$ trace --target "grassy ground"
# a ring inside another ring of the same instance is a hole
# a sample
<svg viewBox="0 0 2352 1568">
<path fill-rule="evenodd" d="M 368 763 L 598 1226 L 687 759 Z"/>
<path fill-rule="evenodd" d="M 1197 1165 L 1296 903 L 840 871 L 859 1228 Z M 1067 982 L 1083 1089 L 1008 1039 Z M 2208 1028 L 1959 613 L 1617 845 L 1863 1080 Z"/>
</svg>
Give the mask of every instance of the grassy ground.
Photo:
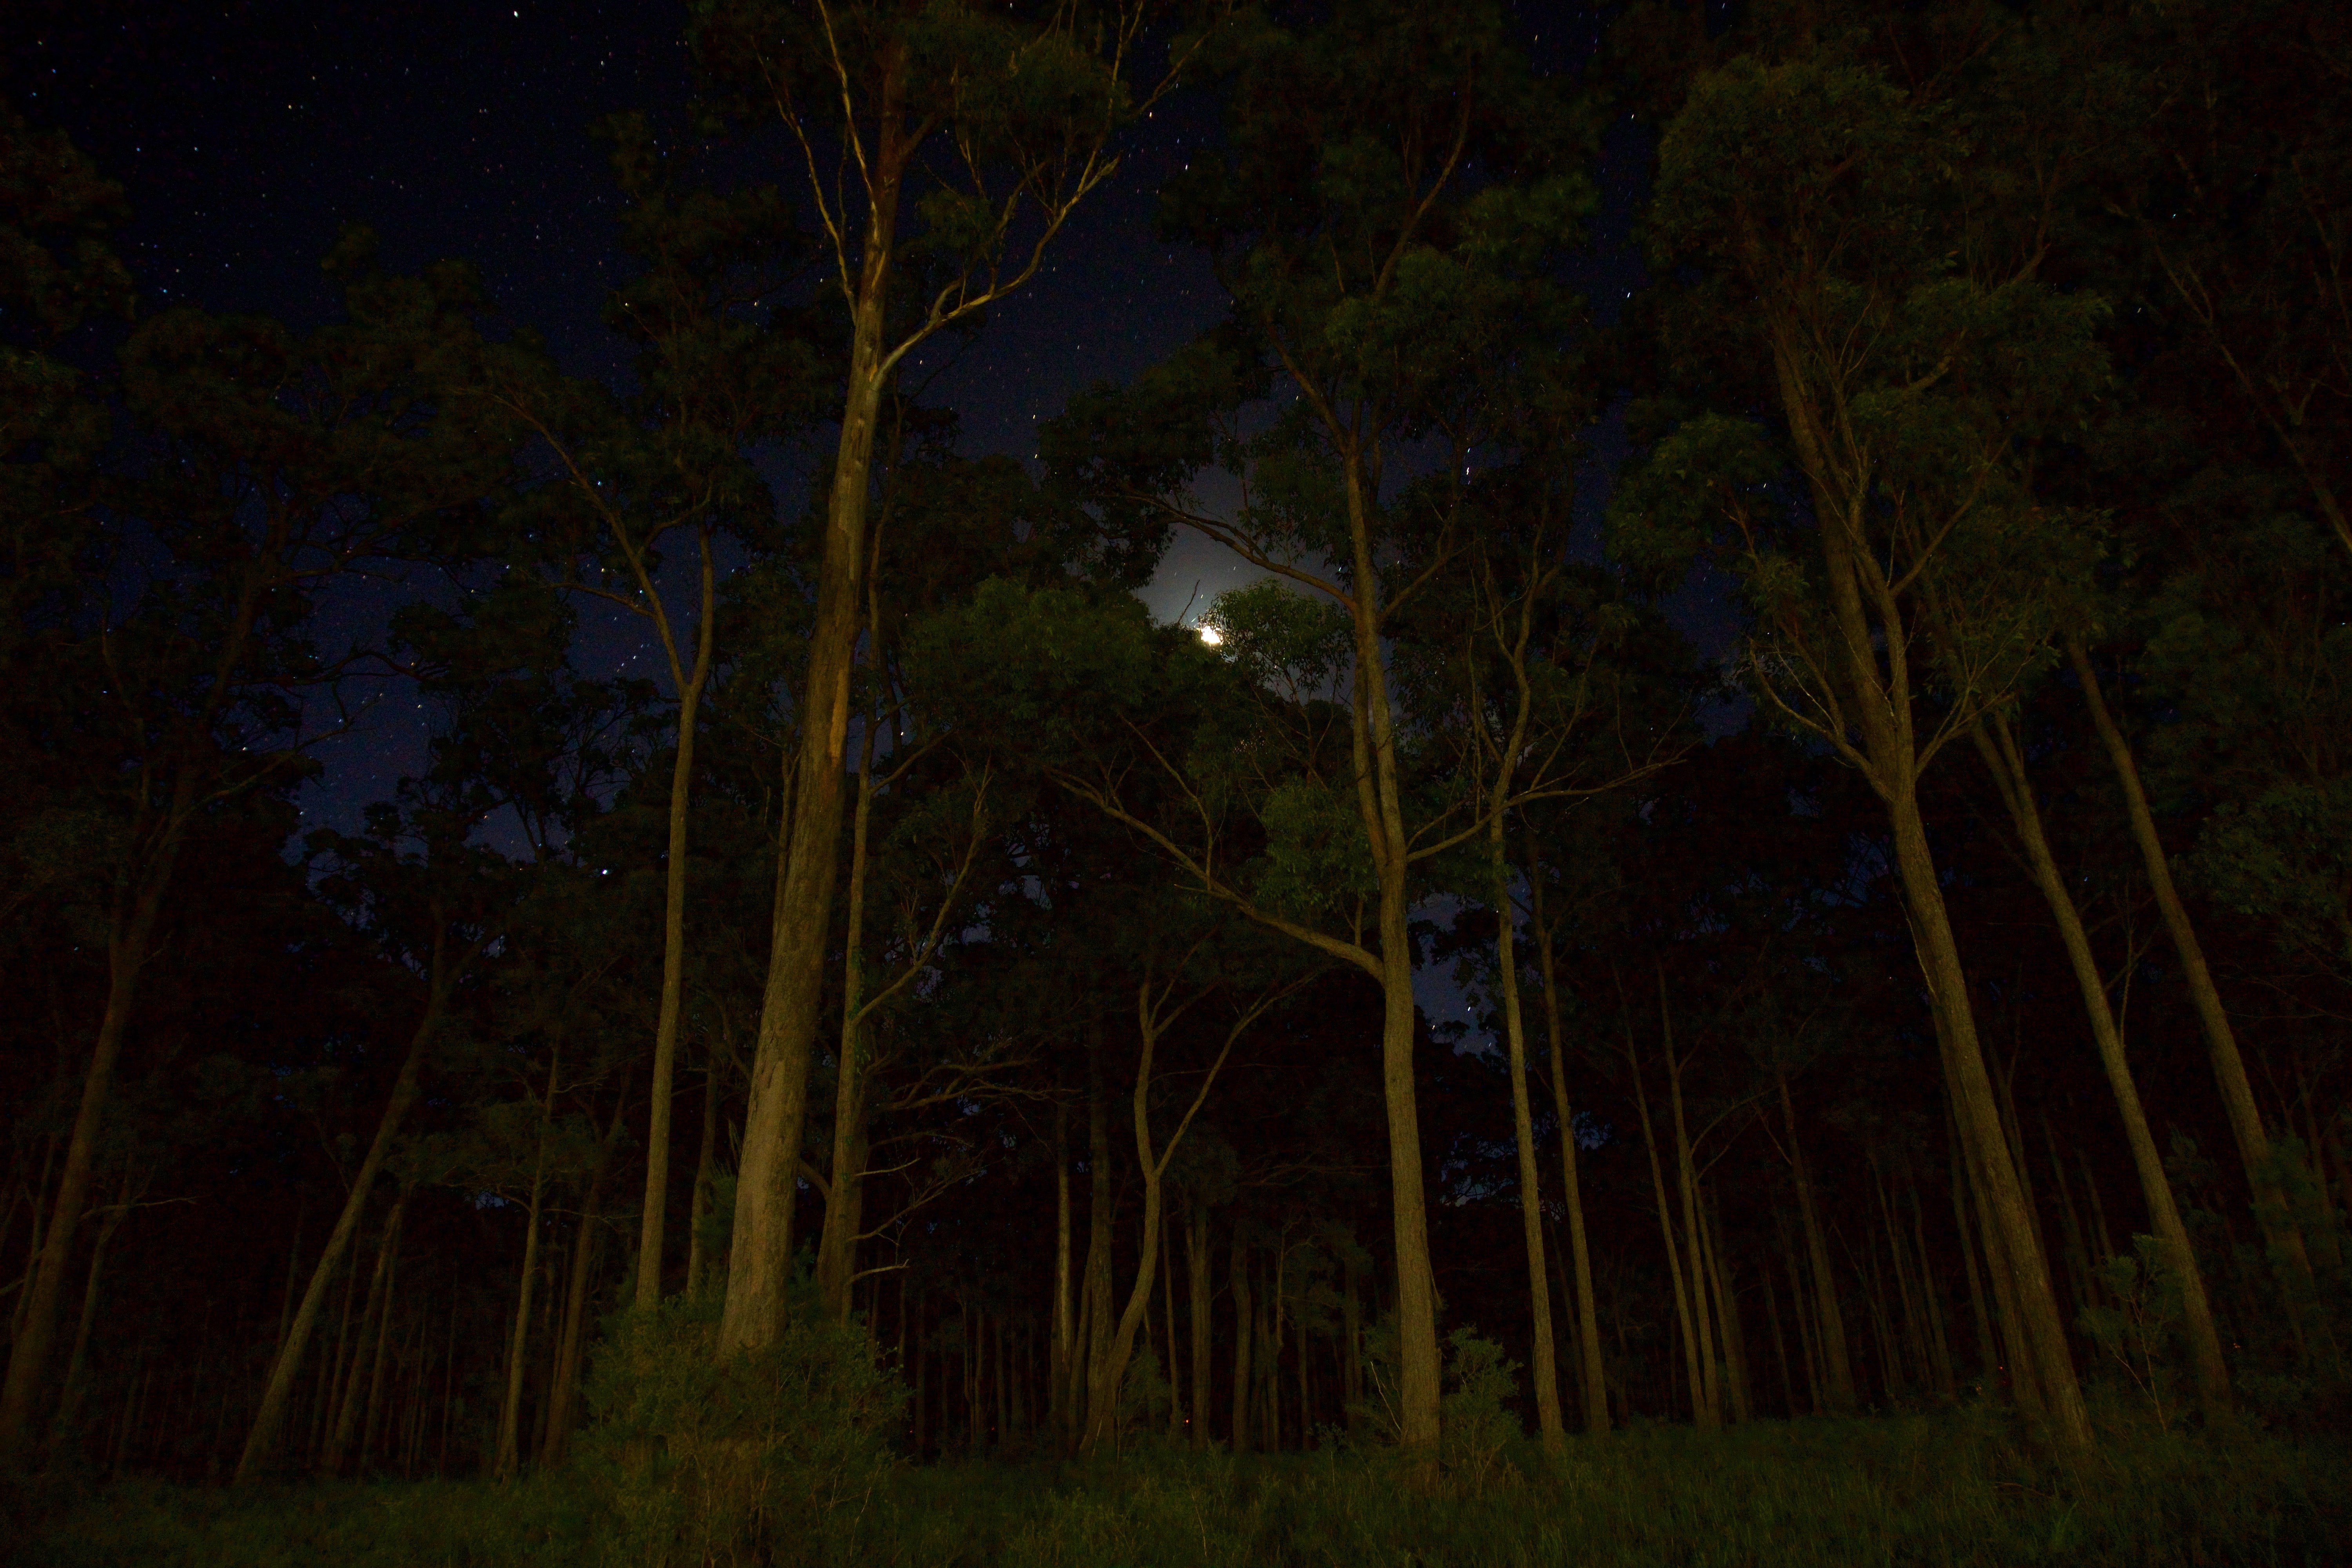
<svg viewBox="0 0 2352 1568">
<path fill-rule="evenodd" d="M 1885 1419 L 1756 1424 L 1706 1441 L 1685 1428 L 1648 1427 L 1597 1442 L 1573 1440 L 1563 1462 L 1514 1446 L 1482 1476 L 1457 1477 L 1433 1489 L 1409 1486 L 1382 1456 L 1330 1451 L 1275 1458 L 1198 1457 L 1152 1447 L 1089 1464 L 960 1464 L 899 1468 L 845 1502 L 830 1527 L 772 1519 L 761 1561 L 1020 1568 L 1193 1568 L 1323 1564 L 1515 1568 L 1521 1564 L 1623 1565 L 2072 1564 L 2292 1564 L 2352 1563 L 2352 1452 L 2342 1442 L 2124 1434 L 2079 1472 L 2036 1455 L 1999 1415 L 1966 1411 Z M 641 1550 L 616 1551 L 610 1500 L 588 1479 L 561 1474 L 499 1488 L 478 1483 L 320 1485 L 232 1494 L 140 1482 L 19 1501 L 17 1562 L 47 1568 L 124 1564 L 226 1568 L 331 1563 L 364 1568 L 653 1563 Z"/>
</svg>

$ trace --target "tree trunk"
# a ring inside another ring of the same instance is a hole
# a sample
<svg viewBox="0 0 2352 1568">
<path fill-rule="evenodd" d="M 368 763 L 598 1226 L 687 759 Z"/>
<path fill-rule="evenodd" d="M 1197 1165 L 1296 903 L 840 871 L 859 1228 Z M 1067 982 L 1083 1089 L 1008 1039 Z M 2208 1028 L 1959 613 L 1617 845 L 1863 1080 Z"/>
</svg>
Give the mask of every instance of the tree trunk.
<svg viewBox="0 0 2352 1568">
<path fill-rule="evenodd" d="M 556 1088 L 559 1055 L 552 1052 L 539 1143 L 528 1203 L 525 1244 L 514 1326 L 508 1358 L 505 1398 L 502 1405 L 494 1468 L 494 1478 L 502 1481 L 513 1478 L 520 1466 L 520 1426 L 530 1313 L 539 1267 L 540 1236 L 544 1184 L 545 1148 Z"/>
<path fill-rule="evenodd" d="M 432 986 L 425 1016 L 415 1034 L 368 1152 L 354 1180 L 339 1219 L 314 1268 L 284 1343 L 272 1364 L 269 1378 L 232 1483 L 240 1486 L 257 1479 L 275 1450 L 285 1406 L 331 1281 L 357 1228 L 363 1206 L 401 1124 L 416 1097 L 423 1059 L 463 963 L 445 964 L 443 940 L 436 936 Z"/>
<path fill-rule="evenodd" d="M 1117 1200 L 1111 1178 L 1108 1115 L 1102 1058 L 1105 1050 L 1099 1021 L 1091 1028 L 1088 1053 L 1088 1116 L 1090 1196 L 1089 1242 L 1082 1284 L 1085 1325 L 1083 1363 L 1076 1374 L 1084 1381 L 1084 1396 L 1073 1399 L 1074 1438 L 1091 1442 L 1096 1407 L 1107 1398 L 1098 1380 L 1107 1368 L 1115 1326 L 1111 1316 L 1113 1227 Z"/>
<path fill-rule="evenodd" d="M 1636 1102 L 1652 1173 L 1662 1234 L 1669 1268 L 1669 1281 L 1689 1381 L 1695 1426 L 1703 1433 L 1714 1431 L 1718 1424 L 1707 1396 L 1700 1359 L 1705 1352 L 1698 1338 L 1682 1263 L 1680 1244 L 1675 1233 L 1674 1214 L 1665 1184 L 1629 1017 L 1626 1021 L 1626 1054 L 1636 1093 Z"/>
<path fill-rule="evenodd" d="M 105 1256 L 111 1237 L 130 1212 L 133 1199 L 132 1173 L 127 1164 L 116 1203 L 105 1209 L 93 1242 L 83 1298 L 58 1405 L 48 1441 L 53 1451 L 70 1439 L 87 1383 L 87 1354 L 95 1320 Z"/>
<path fill-rule="evenodd" d="M 1819 1327 L 1823 1381 L 1832 1412 L 1850 1415 L 1857 1404 L 1851 1359 L 1827 1242 L 1820 1218 L 1813 1187 L 1802 1153 L 1790 1095 L 1783 1074 L 1777 1080 L 1789 1141 L 1789 1148 L 1812 1278 L 1816 1321 Z"/>
<path fill-rule="evenodd" d="M 905 166 L 913 151 L 898 139 L 905 72 L 891 68 L 882 91 L 876 151 L 865 170 L 870 195 L 852 306 L 849 365 L 822 549 L 785 845 L 772 924 L 772 951 L 751 1076 L 727 1297 L 719 1341 L 721 1356 L 769 1344 L 782 1327 L 793 1251 L 792 1228 L 805 1119 L 808 1081 L 820 1018 L 833 903 L 838 879 L 851 676 L 860 628 L 873 450 L 880 405 L 891 366 L 886 338 L 890 262 Z"/>
<path fill-rule="evenodd" d="M 88 1202 L 113 1074 L 170 875 L 176 838 L 147 887 L 142 889 L 126 921 L 118 921 L 108 937 L 109 990 L 57 1191 L 40 1242 L 37 1264 L 26 1279 L 23 1317 L 11 1349 L 5 1384 L 0 1384 L 0 1474 L 15 1468 L 30 1440 L 43 1393 L 77 1227 Z"/>
<path fill-rule="evenodd" d="M 2032 873 L 2056 922 L 2085 1007 L 2094 1043 L 2116 1100 L 2155 1233 L 2164 1248 L 2180 1290 L 2183 1315 L 2200 1404 L 2217 1414 L 2231 1404 L 2229 1379 L 2205 1284 L 2127 1063 L 2122 1035 L 2073 895 L 2056 864 L 2024 766 L 2023 755 L 2005 718 L 1996 713 L 1974 733 L 1975 743 L 1997 784 L 2026 854 Z"/>
<path fill-rule="evenodd" d="M 1057 1098 L 1055 1107 L 1055 1143 L 1056 1194 L 1056 1234 L 1055 1260 L 1052 1340 L 1049 1349 L 1049 1405 L 1054 1425 L 1066 1434 L 1070 1427 L 1074 1389 L 1072 1372 L 1076 1359 L 1076 1327 L 1072 1304 L 1072 1259 L 1073 1223 L 1066 1136 L 1067 1105 Z"/>
<path fill-rule="evenodd" d="M 2288 1208 L 2267 1131 L 2263 1121 L 2232 1030 L 2193 927 L 2177 889 L 2130 749 L 2104 700 L 2097 677 L 2080 638 L 2069 637 L 2065 645 L 2086 705 L 2118 779 L 2129 820 L 2162 918 L 2180 963 L 2207 1045 L 2223 1105 L 2254 1197 L 2256 1215 L 2271 1250 L 2277 1256 L 2288 1310 L 2300 1324 L 2303 1303 L 2312 1289 L 2312 1272 L 2303 1237 Z"/>
<path fill-rule="evenodd" d="M 625 1083 L 588 1178 L 572 1259 L 571 1279 L 565 1295 L 563 1320 L 549 1399 L 547 1430 L 541 1451 L 541 1465 L 554 1465 L 563 1458 L 573 1418 L 588 1329 L 587 1306 L 602 1238 L 599 1226 L 602 1184 L 623 1126 L 627 1096 Z M 695 1284 L 690 1265 L 688 1289 L 692 1293 Z M 704 1142 L 706 1160 L 709 1142 L 706 1133 Z"/>
<path fill-rule="evenodd" d="M 1212 1379 L 1212 1282 L 1210 1279 L 1210 1222 L 1207 1204 L 1196 1196 L 1191 1204 L 1186 1235 L 1192 1358 L 1192 1446 L 1196 1452 L 1205 1452 L 1211 1445 L 1210 1422 Z"/>
<path fill-rule="evenodd" d="M 1409 935 L 1411 839 L 1402 813 L 1394 721 L 1388 690 L 1371 521 L 1375 500 L 1361 452 L 1350 432 L 1336 428 L 1331 433 L 1339 443 L 1351 552 L 1354 669 L 1351 683 L 1351 739 L 1360 816 L 1370 845 L 1379 887 L 1379 959 L 1384 1000 L 1381 1074 L 1388 1128 L 1392 1221 L 1398 1282 L 1400 1436 L 1405 1448 L 1433 1452 L 1439 1437 L 1441 1391 L 1434 1279 L 1430 1249 L 1413 1068 L 1416 1016 L 1412 950 Z"/>
<path fill-rule="evenodd" d="M 362 1411 L 362 1390 L 369 1362 L 366 1352 L 371 1329 L 384 1315 L 408 1192 L 404 1189 L 385 1222 L 360 1319 L 357 1336 L 319 1468 L 325 1477 L 341 1476 Z"/>
<path fill-rule="evenodd" d="M 1553 1336 L 1549 1273 L 1545 1264 L 1539 1177 L 1528 1083 L 1527 1052 L 1519 995 L 1516 950 L 1516 916 L 1508 884 L 1508 868 L 1504 854 L 1504 813 L 1497 809 L 1493 812 L 1489 840 L 1493 905 L 1498 920 L 1497 952 L 1520 1188 L 1519 1202 L 1531 1307 L 1533 1375 L 1541 1443 L 1549 1453 L 1563 1451 L 1564 1436 Z"/>
<path fill-rule="evenodd" d="M 682 668 L 672 642 L 667 614 L 648 580 L 641 584 L 654 608 L 679 693 L 668 807 L 664 918 L 664 958 L 646 1146 L 646 1177 L 641 1217 L 635 1306 L 640 1312 L 655 1307 L 661 1300 L 669 1165 L 669 1141 L 676 1058 L 681 1019 L 685 962 L 684 918 L 686 906 L 689 811 L 699 701 L 711 672 L 715 620 L 715 573 L 709 528 L 700 528 L 700 605 L 695 658 L 691 671 Z"/>
<path fill-rule="evenodd" d="M 714 1197 L 715 1136 L 719 1112 L 718 1062 L 712 1061 L 706 1065 L 701 1126 L 695 1183 L 690 1204 L 690 1230 L 686 1289 L 689 1296 L 698 1296 L 708 1284 L 710 1264 L 704 1239 L 704 1225 Z"/>
<path fill-rule="evenodd" d="M 383 1406 L 387 1366 L 392 1353 L 391 1331 L 396 1297 L 397 1255 L 396 1247 L 386 1275 L 384 1303 L 379 1313 L 376 1345 L 365 1410 L 358 1430 L 358 1447 L 352 1460 L 355 1468 L 364 1473 L 379 1429 L 378 1419 Z"/>
<path fill-rule="evenodd" d="M 863 942 L 868 862 L 868 837 L 874 792 L 873 762 L 877 726 L 870 712 L 863 724 L 847 879 L 847 916 L 841 1030 L 837 1058 L 831 1170 L 819 1239 L 816 1273 L 823 1310 L 836 1322 L 848 1321 L 862 1215 L 863 1177 L 867 1158 L 868 1074 L 866 1037 Z"/>
<path fill-rule="evenodd" d="M 1703 1433 L 1717 1430 L 1722 1422 L 1721 1375 L 1716 1329 L 1709 1305 L 1708 1272 L 1702 1250 L 1697 1177 L 1685 1119 L 1680 1083 L 1683 1062 L 1675 1056 L 1663 967 L 1657 971 L 1661 1004 L 1662 1044 L 1667 1068 L 1685 1244 L 1687 1249 L 1690 1326 L 1695 1327 L 1698 1396 L 1704 1403 L 1698 1425 Z"/>
<path fill-rule="evenodd" d="M 1234 1223 L 1231 1242 L 1231 1292 L 1234 1315 L 1234 1352 L 1231 1424 L 1231 1452 L 1237 1455 L 1250 1448 L 1250 1402 L 1255 1386 L 1251 1379 L 1253 1338 L 1255 1327 L 1248 1278 L 1248 1248 L 1239 1222 Z"/>
<path fill-rule="evenodd" d="M 1580 1191 L 1577 1142 L 1567 1085 L 1567 1067 L 1560 1022 L 1551 931 L 1543 916 L 1543 882 L 1530 829 L 1528 867 L 1532 903 L 1532 923 L 1542 981 L 1553 1093 L 1561 1149 L 1564 1203 L 1572 1263 L 1586 1431 L 1596 1434 L 1607 1433 L 1610 1426 L 1596 1301 Z"/>
</svg>

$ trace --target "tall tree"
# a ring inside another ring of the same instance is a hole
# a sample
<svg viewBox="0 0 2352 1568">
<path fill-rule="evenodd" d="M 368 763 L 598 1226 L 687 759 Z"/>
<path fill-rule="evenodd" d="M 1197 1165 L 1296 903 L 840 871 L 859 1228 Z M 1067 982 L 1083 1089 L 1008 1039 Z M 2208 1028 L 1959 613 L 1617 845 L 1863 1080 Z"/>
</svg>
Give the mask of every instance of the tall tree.
<svg viewBox="0 0 2352 1568">
<path fill-rule="evenodd" d="M 840 855 L 853 666 L 861 621 L 874 449 L 885 393 L 905 359 L 940 331 L 961 325 L 1032 279 L 1068 216 L 1118 166 L 1108 138 L 1137 109 L 1127 82 L 1153 8 L 1137 0 L 1098 18 L 1061 5 L 1003 12 L 955 3 L 911 9 L 893 4 L 785 5 L 771 0 L 728 0 L 698 8 L 689 38 L 698 61 L 742 115 L 777 116 L 800 157 L 850 340 L 836 451 L 827 489 L 798 754 L 791 779 L 769 973 L 753 1059 L 720 1353 L 764 1346 L 784 1316 L 793 1205 Z"/>
</svg>

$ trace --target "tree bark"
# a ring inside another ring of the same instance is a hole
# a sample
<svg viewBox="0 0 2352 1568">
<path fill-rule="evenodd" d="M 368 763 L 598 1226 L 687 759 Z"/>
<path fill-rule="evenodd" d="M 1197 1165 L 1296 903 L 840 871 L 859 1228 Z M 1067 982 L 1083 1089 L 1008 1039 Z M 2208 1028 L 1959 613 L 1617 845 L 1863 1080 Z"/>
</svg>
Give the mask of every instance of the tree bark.
<svg viewBox="0 0 2352 1568">
<path fill-rule="evenodd" d="M 51 1427 L 49 1446 L 55 1451 L 69 1439 L 86 1388 L 87 1355 L 95 1319 L 105 1257 L 110 1239 L 131 1210 L 133 1200 L 133 1177 L 127 1164 L 116 1203 L 105 1210 L 92 1245 L 84 1294 L 57 1414 Z"/>
<path fill-rule="evenodd" d="M 425 1014 L 415 1031 L 373 1142 L 349 1193 L 342 1212 L 314 1268 L 284 1343 L 275 1360 L 254 1423 L 239 1459 L 233 1484 L 241 1486 L 257 1479 L 275 1449 L 286 1404 L 332 1277 L 357 1228 L 367 1198 L 401 1124 L 417 1096 L 422 1062 L 464 963 L 445 963 L 445 940 L 436 934 L 432 965 L 433 974 Z"/>
<path fill-rule="evenodd" d="M 1505 814 L 1499 808 L 1493 811 L 1489 835 L 1493 904 L 1498 921 L 1497 952 L 1520 1190 L 1519 1202 L 1531 1307 L 1533 1374 L 1540 1438 L 1545 1450 L 1557 1455 L 1565 1447 L 1554 1343 L 1549 1274 L 1545 1261 L 1539 1180 L 1528 1080 L 1527 1055 L 1517 968 L 1516 916 L 1508 884 L 1508 867 L 1504 854 Z"/>
<path fill-rule="evenodd" d="M 684 918 L 686 906 L 689 811 L 699 701 L 712 670 L 715 627 L 715 573 L 709 528 L 698 530 L 700 552 L 700 605 L 694 661 L 689 671 L 677 658 L 667 615 L 650 581 L 640 581 L 654 611 L 679 694 L 668 811 L 664 916 L 664 959 L 648 1115 L 646 1185 L 641 1216 L 635 1305 L 642 1312 L 660 1302 L 669 1172 L 669 1141 L 675 1068 L 682 1010 L 685 962 Z"/>
<path fill-rule="evenodd" d="M 1186 1236 L 1192 1349 L 1192 1447 L 1204 1453 L 1211 1446 L 1210 1425 L 1213 1323 L 1209 1211 L 1206 1203 L 1195 1196 L 1190 1207 Z"/>
<path fill-rule="evenodd" d="M 1248 1277 L 1248 1247 L 1239 1222 L 1234 1224 L 1231 1239 L 1231 1290 L 1234 1317 L 1234 1351 L 1231 1425 L 1231 1452 L 1237 1455 L 1250 1448 L 1250 1403 L 1255 1388 L 1251 1376 L 1252 1338 L 1255 1328 Z"/>
<path fill-rule="evenodd" d="M 384 1312 L 408 1194 L 404 1189 L 385 1222 L 358 1328 L 358 1336 L 335 1407 L 335 1413 L 319 1469 L 330 1478 L 341 1475 L 353 1435 L 361 1421 L 362 1384 L 370 1363 L 367 1352 L 371 1327 L 377 1324 Z"/>
<path fill-rule="evenodd" d="M 1580 1190 L 1577 1141 L 1567 1085 L 1567 1066 L 1560 1021 L 1551 931 L 1544 917 L 1542 879 L 1530 829 L 1528 860 L 1533 928 L 1542 981 L 1553 1094 L 1561 1147 L 1564 1202 L 1572 1262 L 1586 1431 L 1596 1434 L 1607 1433 L 1610 1422 L 1594 1288 Z"/>
<path fill-rule="evenodd" d="M 2128 743 L 2105 704 L 2095 672 L 2080 638 L 2069 637 L 2064 644 L 2092 720 L 2111 761 L 2158 909 L 2183 970 L 2228 1118 L 2255 1202 L 2256 1217 L 2278 1262 L 2290 1315 L 2303 1319 L 2302 1303 L 2312 1289 L 2312 1271 L 2303 1237 L 2289 1211 L 2278 1174 L 2274 1154 L 2225 1009 L 2174 879 Z"/>
<path fill-rule="evenodd" d="M 544 1184 L 545 1148 L 556 1089 L 559 1053 L 551 1053 L 538 1152 L 533 1171 L 527 1212 L 525 1242 L 515 1320 L 508 1358 L 505 1397 L 502 1404 L 493 1477 L 501 1481 L 513 1478 L 520 1466 L 520 1426 L 530 1313 L 539 1265 L 540 1235 Z"/>
<path fill-rule="evenodd" d="M 1721 1370 L 1715 1321 L 1709 1307 L 1709 1272 L 1703 1252 L 1696 1171 L 1685 1123 L 1680 1084 L 1683 1063 L 1675 1055 L 1663 967 L 1657 971 L 1660 996 L 1663 1048 L 1667 1068 L 1685 1245 L 1687 1248 L 1690 1325 L 1696 1329 L 1696 1385 L 1704 1408 L 1697 1424 L 1703 1432 L 1717 1431 L 1722 1421 Z"/>
<path fill-rule="evenodd" d="M 1784 1074 L 1777 1079 L 1789 1140 L 1790 1157 L 1796 1184 L 1815 1299 L 1814 1314 L 1820 1332 L 1822 1378 L 1831 1408 L 1837 1414 L 1851 1414 L 1857 1404 L 1851 1358 L 1826 1237 L 1820 1219 L 1814 1189 L 1802 1153 L 1793 1106 Z"/>
<path fill-rule="evenodd" d="M 837 1057 L 831 1168 L 819 1240 L 816 1272 L 823 1310 L 837 1322 L 848 1321 L 862 1213 L 863 1178 L 867 1159 L 868 1079 L 866 1037 L 863 943 L 870 822 L 874 793 L 873 763 L 877 728 L 869 712 L 863 725 L 847 878 L 847 922 L 841 1028 Z"/>
<path fill-rule="evenodd" d="M 625 1082 L 585 1185 L 582 1213 L 573 1250 L 562 1331 L 550 1395 L 546 1436 L 541 1451 L 542 1465 L 560 1463 L 567 1448 L 587 1336 L 586 1310 L 602 1238 L 599 1227 L 602 1184 L 623 1126 L 627 1096 Z M 690 1267 L 688 1291 L 696 1288 Z M 707 1133 L 703 1142 L 707 1159 L 709 1142 Z"/>
<path fill-rule="evenodd" d="M 689 1243 L 686 1289 L 688 1296 L 698 1296 L 708 1282 L 710 1265 L 703 1235 L 704 1224 L 714 1197 L 714 1175 L 715 1139 L 719 1105 L 718 1088 L 718 1062 L 712 1061 L 706 1065 L 700 1135 L 694 1189 L 691 1196 Z"/>
<path fill-rule="evenodd" d="M 1626 1056 L 1635 1088 L 1637 1107 L 1652 1174 L 1663 1239 L 1669 1266 L 1669 1279 L 1690 1387 L 1694 1423 L 1702 1433 L 1712 1433 L 1718 1425 L 1707 1394 L 1700 1360 L 1705 1352 L 1699 1341 L 1681 1258 L 1681 1252 L 1652 1120 L 1649 1113 L 1630 1017 L 1626 1018 Z"/>
<path fill-rule="evenodd" d="M 2201 1404 L 2216 1414 L 2231 1406 L 2230 1383 L 2204 1281 L 2129 1068 L 2121 1033 L 2084 927 L 2048 841 L 2020 747 L 2004 717 L 1996 713 L 1976 730 L 1974 741 L 1998 787 L 2026 854 L 2030 869 L 2056 922 L 2086 1010 L 2094 1044 L 2114 1095 L 2153 1227 L 2165 1250 L 2181 1294 L 2184 1329 L 2189 1341 L 2193 1373 Z"/>
<path fill-rule="evenodd" d="M 851 310 L 850 358 L 821 554 L 787 835 L 773 919 L 771 959 L 751 1075 L 727 1298 L 719 1339 L 721 1356 L 771 1343 L 783 1324 L 810 1070 L 819 1023 L 831 913 L 838 877 L 851 678 L 860 627 L 873 450 L 881 400 L 893 363 L 885 338 L 892 251 L 906 166 L 915 149 L 900 140 L 906 68 L 895 57 L 886 70 L 877 119 L 880 131 L 864 172 L 869 190 Z"/>
</svg>

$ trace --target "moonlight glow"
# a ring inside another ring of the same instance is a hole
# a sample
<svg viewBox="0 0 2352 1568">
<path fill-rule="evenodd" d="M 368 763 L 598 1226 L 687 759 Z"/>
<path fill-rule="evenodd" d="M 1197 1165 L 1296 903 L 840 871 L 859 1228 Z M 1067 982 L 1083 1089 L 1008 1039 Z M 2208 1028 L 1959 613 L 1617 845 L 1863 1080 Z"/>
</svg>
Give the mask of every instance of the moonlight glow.
<svg viewBox="0 0 2352 1568">
<path fill-rule="evenodd" d="M 1201 641 L 1209 646 L 1213 647 L 1220 646 L 1223 640 L 1222 634 L 1215 626 L 1203 624 L 1197 630 Z"/>
</svg>

